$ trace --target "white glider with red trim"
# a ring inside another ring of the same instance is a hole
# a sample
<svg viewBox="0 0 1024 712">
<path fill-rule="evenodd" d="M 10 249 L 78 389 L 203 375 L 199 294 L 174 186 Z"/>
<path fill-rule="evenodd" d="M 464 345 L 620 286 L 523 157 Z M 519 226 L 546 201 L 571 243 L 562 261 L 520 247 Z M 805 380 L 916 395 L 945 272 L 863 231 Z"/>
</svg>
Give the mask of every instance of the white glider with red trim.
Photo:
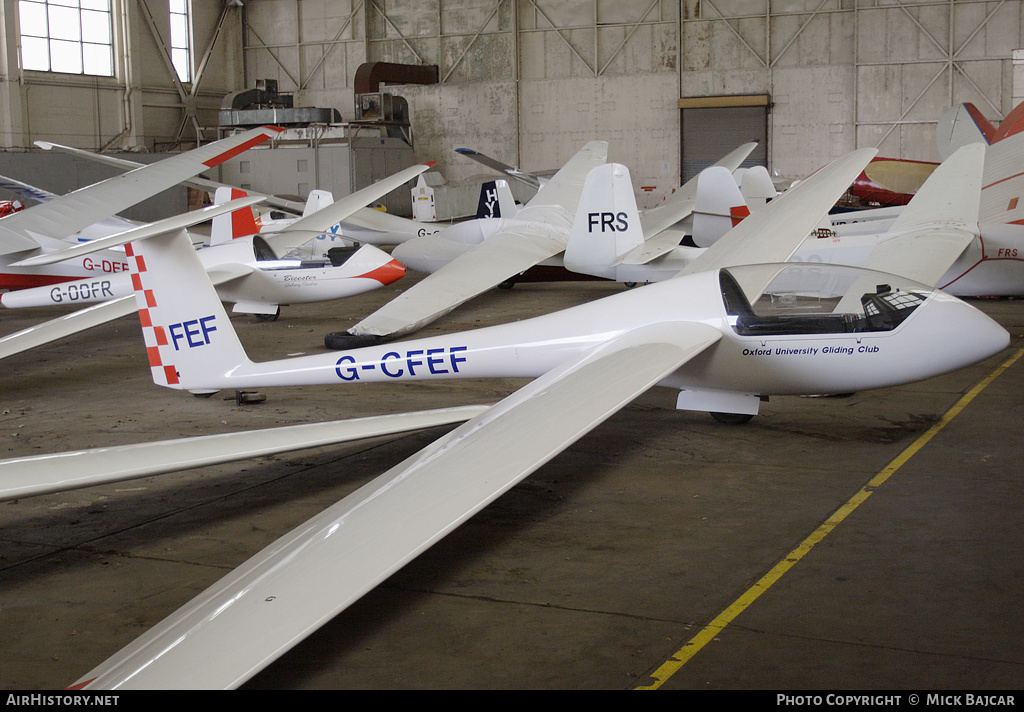
<svg viewBox="0 0 1024 712">
<path fill-rule="evenodd" d="M 979 143 L 963 147 L 947 159 L 932 174 L 884 233 L 838 236 L 828 230 L 817 229 L 794 253 L 789 261 L 845 265 L 895 273 L 930 286 L 944 288 L 960 279 L 964 262 L 971 260 L 971 246 L 979 241 L 978 215 L 986 148 Z M 634 227 L 639 221 L 627 168 L 610 163 L 591 172 L 564 257 L 565 267 L 588 275 L 634 283 L 649 283 L 674 278 L 704 252 L 701 248 L 680 246 L 646 263 L 627 262 L 620 257 L 631 245 L 642 241 Z M 993 270 L 987 270 L 986 291 L 971 291 L 966 294 L 997 294 L 1006 280 L 992 279 Z M 612 213 L 621 216 L 621 225 L 607 224 L 596 217 Z M 1015 293 L 1023 293 L 1024 281 L 1018 280 Z M 698 178 L 708 178 L 715 169 L 709 169 Z M 737 198 L 740 191 L 732 185 Z"/>
<path fill-rule="evenodd" d="M 536 379 L 283 537 L 75 683 L 83 689 L 235 688 L 649 387 L 657 385 L 679 390 L 678 406 L 753 414 L 762 396 L 846 392 L 905 383 L 950 371 L 996 354 L 1010 343 L 1008 333 L 984 314 L 957 299 L 903 278 L 849 268 L 780 264 L 744 265 L 744 251 L 775 262 L 787 259 L 874 153 L 865 149 L 835 161 L 740 224 L 712 246 L 679 277 L 558 312 L 519 322 L 394 344 L 259 363 L 248 359 L 200 262 L 182 232 L 134 242 L 128 259 L 138 280 L 136 295 L 154 381 L 175 389 L 208 389 L 493 377 L 530 377 Z"/>
<path fill-rule="evenodd" d="M 410 167 L 291 223 L 278 233 L 243 237 L 197 251 L 222 300 L 234 303 L 234 311 L 275 317 L 281 305 L 331 300 L 355 295 L 389 284 L 406 274 L 402 264 L 371 244 L 349 250 L 336 264 L 279 259 L 279 256 L 306 242 L 359 209 L 405 183 L 434 164 L 429 162 Z M 0 294 L 0 306 L 11 308 L 104 303 L 40 325 L 0 338 L 0 359 L 125 315 L 134 309 L 129 299 L 134 289 L 132 277 L 125 271 L 101 277 Z M 43 269 L 68 259 L 85 262 L 94 251 L 107 252 L 154 231 L 174 230 L 179 223 L 206 214 L 206 220 L 234 209 L 248 210 L 261 196 L 239 199 L 223 206 L 214 206 L 138 228 L 38 255 L 16 263 L 26 269 Z"/>
<path fill-rule="evenodd" d="M 138 168 L 4 217 L 0 219 L 0 287 L 16 289 L 127 271 L 122 252 L 106 253 L 43 268 L 12 267 L 13 263 L 68 247 L 67 239 L 74 236 L 76 242 L 110 234 L 99 234 L 89 229 L 102 221 L 207 169 L 215 167 L 278 134 L 282 130 L 275 127 L 262 127 L 240 133 L 175 156 Z"/>
</svg>

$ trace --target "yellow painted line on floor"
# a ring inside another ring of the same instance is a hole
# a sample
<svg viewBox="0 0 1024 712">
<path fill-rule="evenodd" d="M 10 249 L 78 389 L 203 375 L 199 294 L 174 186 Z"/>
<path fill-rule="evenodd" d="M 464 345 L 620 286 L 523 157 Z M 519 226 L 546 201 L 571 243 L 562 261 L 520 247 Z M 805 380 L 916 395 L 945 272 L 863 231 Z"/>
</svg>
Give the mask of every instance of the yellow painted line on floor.
<svg viewBox="0 0 1024 712">
<path fill-rule="evenodd" d="M 1024 355 L 1024 349 L 1020 349 L 967 393 L 929 429 L 873 478 L 860 490 L 764 576 L 690 640 L 650 676 L 655 681 L 649 685 L 636 687 L 637 690 L 654 690 L 660 687 L 706 645 L 808 553 L 877 489 L 930 441 L 978 395 L 1000 375 Z"/>
</svg>

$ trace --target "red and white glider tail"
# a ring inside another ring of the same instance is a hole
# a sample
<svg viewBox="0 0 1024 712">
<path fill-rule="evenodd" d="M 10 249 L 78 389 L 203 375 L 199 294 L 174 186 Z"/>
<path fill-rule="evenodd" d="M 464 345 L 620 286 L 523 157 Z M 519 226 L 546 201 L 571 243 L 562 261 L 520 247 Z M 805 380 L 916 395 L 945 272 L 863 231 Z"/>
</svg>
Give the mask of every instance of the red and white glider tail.
<svg viewBox="0 0 1024 712">
<path fill-rule="evenodd" d="M 728 168 L 713 166 L 701 172 L 698 177 L 693 218 L 692 239 L 698 247 L 706 248 L 715 242 L 751 213 L 750 212 L 739 187 Z"/>
<path fill-rule="evenodd" d="M 128 260 L 147 352 L 155 384 L 177 389 L 189 389 L 190 376 L 205 373 L 228 373 L 248 360 L 208 275 L 201 265 L 185 232 L 179 231 L 127 244 L 125 248 Z"/>
<path fill-rule="evenodd" d="M 250 206 L 216 217 L 212 220 L 210 241 L 211 245 L 225 244 L 237 238 L 258 234 L 260 229 L 256 222 L 252 206 Z M 237 188 L 225 186 L 217 189 L 214 195 L 214 204 L 222 204 L 237 199 L 247 197 L 249 193 Z"/>
</svg>

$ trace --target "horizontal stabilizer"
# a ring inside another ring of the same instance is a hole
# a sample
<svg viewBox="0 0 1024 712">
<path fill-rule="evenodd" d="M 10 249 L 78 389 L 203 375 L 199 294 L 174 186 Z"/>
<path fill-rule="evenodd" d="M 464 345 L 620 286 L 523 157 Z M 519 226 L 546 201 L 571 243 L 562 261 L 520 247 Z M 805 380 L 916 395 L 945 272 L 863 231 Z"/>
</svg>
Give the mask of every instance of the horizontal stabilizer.
<svg viewBox="0 0 1024 712">
<path fill-rule="evenodd" d="M 679 247 L 684 235 L 682 231 L 675 229 L 666 229 L 651 237 L 642 244 L 624 254 L 614 261 L 613 265 L 623 264 L 628 265 L 635 265 L 646 264 Z"/>
</svg>

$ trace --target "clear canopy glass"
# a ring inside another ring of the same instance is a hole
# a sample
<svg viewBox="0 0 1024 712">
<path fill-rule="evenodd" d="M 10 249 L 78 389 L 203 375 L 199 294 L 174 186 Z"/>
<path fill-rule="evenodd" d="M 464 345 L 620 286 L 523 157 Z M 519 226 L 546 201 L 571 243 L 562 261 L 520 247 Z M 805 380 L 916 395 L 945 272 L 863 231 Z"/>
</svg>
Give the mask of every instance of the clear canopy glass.
<svg viewBox="0 0 1024 712">
<path fill-rule="evenodd" d="M 720 271 L 720 285 L 730 323 L 738 334 L 751 336 L 795 334 L 820 334 L 886 331 L 896 329 L 934 290 L 927 286 L 905 278 L 874 271 L 835 265 L 788 263 L 769 265 L 751 265 L 727 268 Z"/>
</svg>

